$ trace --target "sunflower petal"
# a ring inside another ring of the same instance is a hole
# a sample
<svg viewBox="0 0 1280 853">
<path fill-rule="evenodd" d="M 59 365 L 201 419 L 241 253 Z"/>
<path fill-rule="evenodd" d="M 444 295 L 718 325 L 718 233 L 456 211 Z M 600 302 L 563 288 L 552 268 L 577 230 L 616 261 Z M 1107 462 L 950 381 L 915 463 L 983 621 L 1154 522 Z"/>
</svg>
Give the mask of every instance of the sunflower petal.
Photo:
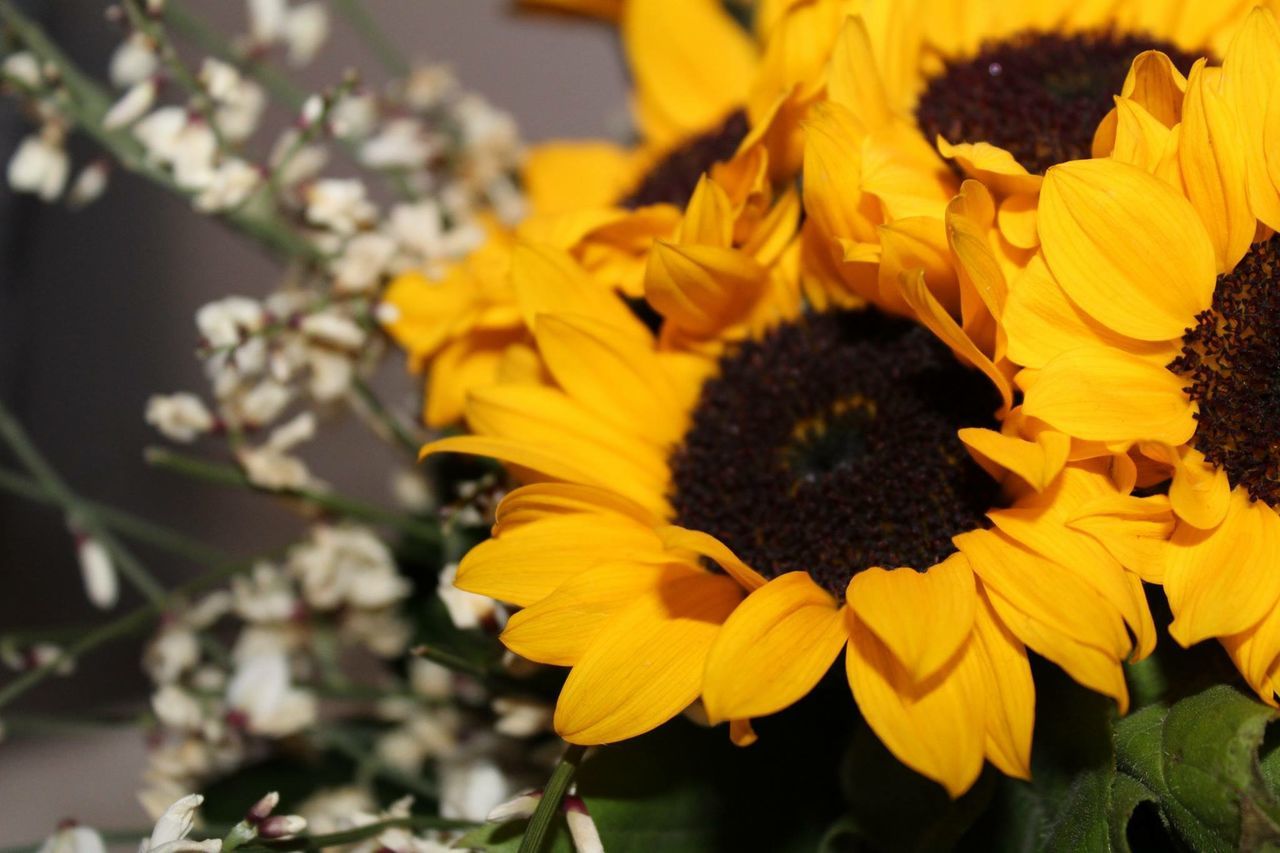
<svg viewBox="0 0 1280 853">
<path fill-rule="evenodd" d="M 1168 555 L 1168 541 L 1175 527 L 1175 520 L 1167 496 L 1155 496 L 1144 498 L 1116 494 L 1096 498 L 1079 506 L 1067 522 L 1069 527 L 1092 536 L 1125 567 L 1150 583 L 1163 583 Z"/>
<path fill-rule="evenodd" d="M 571 313 L 588 316 L 615 327 L 635 339 L 646 340 L 652 337 L 623 303 L 607 288 L 593 281 L 567 251 L 548 245 L 518 243 L 511 252 L 510 280 L 527 327 L 533 329 L 539 314 Z"/>
<path fill-rule="evenodd" d="M 782 710 L 806 695 L 828 670 L 848 638 L 845 620 L 836 601 L 804 572 L 783 574 L 750 594 L 725 622 L 708 655 L 703 699 L 711 721 L 762 716 Z"/>
<path fill-rule="evenodd" d="M 846 19 L 833 51 L 828 82 L 828 100 L 849 110 L 865 128 L 872 129 L 887 125 L 892 119 L 892 112 L 864 19 L 857 14 Z"/>
<path fill-rule="evenodd" d="M 974 638 L 980 651 L 979 658 L 986 694 L 986 755 L 993 764 L 1007 775 L 1022 779 L 1030 779 L 1030 757 L 1035 711 L 1034 683 L 1024 645 L 997 617 L 984 592 L 980 592 L 976 614 Z"/>
<path fill-rule="evenodd" d="M 571 743 L 591 745 L 616 742 L 645 733 L 675 716 L 696 699 L 701 690 L 707 654 L 725 619 L 741 601 L 742 593 L 737 584 L 729 578 L 691 569 L 688 574 L 664 584 L 655 594 L 645 596 L 618 614 L 595 638 L 571 672 L 561 692 L 554 716 L 555 731 Z"/>
<path fill-rule="evenodd" d="M 871 728 L 899 760 L 929 778 L 942 784 L 952 798 L 960 796 L 974 783 L 982 767 L 985 748 L 987 712 L 983 673 L 977 659 L 976 641 L 970 640 L 954 661 L 923 684 L 915 684 L 885 644 L 869 628 L 850 615 L 850 640 L 846 657 L 847 678 L 858 706 Z"/>
<path fill-rule="evenodd" d="M 1233 108 L 1242 130 L 1241 137 L 1247 160 L 1249 201 L 1254 214 L 1274 230 L 1280 228 L 1280 193 L 1268 174 L 1266 138 L 1267 110 L 1259 104 L 1266 104 L 1274 90 L 1274 82 L 1280 78 L 1280 28 L 1272 11 L 1258 6 L 1249 15 L 1237 33 L 1223 59 L 1222 86 L 1223 97 Z"/>
<path fill-rule="evenodd" d="M 1085 440 L 1109 442 L 1152 440 L 1177 445 L 1189 440 L 1195 431 L 1194 406 L 1183 390 L 1183 380 L 1158 364 L 1123 351 L 1099 347 L 1082 347 L 1060 354 L 1046 364 L 1024 396 L 1023 410 L 1027 416 L 1037 418 L 1065 433 Z"/>
<path fill-rule="evenodd" d="M 1000 468 L 1009 470 L 1018 475 L 1038 492 L 1045 490 L 1066 464 L 1071 446 L 1071 439 L 1064 434 L 1051 430 L 1042 430 L 1032 442 L 1013 436 L 1007 436 L 990 429 L 966 428 L 959 431 L 959 437 L 971 450 L 994 463 Z"/>
<path fill-rule="evenodd" d="M 668 550 L 687 550 L 713 561 L 750 592 L 767 584 L 765 578 L 738 558 L 729 547 L 710 534 L 673 525 L 661 528 L 657 532 Z"/>
<path fill-rule="evenodd" d="M 1174 511 L 1183 521 L 1197 528 L 1210 529 L 1221 523 L 1229 507 L 1231 488 L 1226 472 L 1208 463 L 1202 453 L 1185 445 L 1177 448 L 1166 445 L 1144 443 L 1140 448 L 1146 456 L 1167 464 L 1173 468 L 1173 478 L 1169 488 L 1169 500 Z"/>
<path fill-rule="evenodd" d="M 1238 487 L 1232 491 L 1227 513 L 1219 526 L 1211 530 L 1201 530 L 1186 524 L 1179 525 L 1172 538 L 1165 585 L 1174 617 L 1169 629 L 1174 639 L 1185 646 L 1209 638 L 1238 634 L 1256 625 L 1275 607 L 1280 597 L 1280 517 L 1264 503 L 1251 501 L 1245 489 Z"/>
<path fill-rule="evenodd" d="M 758 299 L 768 279 L 768 271 L 748 255 L 730 248 L 702 245 L 675 245 L 659 241 L 650 252 L 646 274 L 645 293 L 648 300 L 663 317 L 694 334 L 710 336 L 741 320 Z"/>
<path fill-rule="evenodd" d="M 1246 680 L 1262 699 L 1273 706 L 1280 706 L 1276 694 L 1276 674 L 1277 660 L 1280 655 L 1280 607 L 1269 612 L 1259 624 L 1239 634 L 1222 638 L 1222 643 Z"/>
<path fill-rule="evenodd" d="M 1070 298 L 1085 311 L 1117 332 L 1142 340 L 1157 341 L 1179 338 L 1198 313 L 1209 306 L 1216 279 L 1215 247 L 1193 207 L 1167 184 L 1135 167 L 1112 160 L 1080 160 L 1054 166 L 1047 173 L 1041 195 L 1039 225 L 1042 248 L 1050 269 Z"/>
<path fill-rule="evenodd" d="M 847 589 L 847 600 L 861 623 L 873 632 L 892 653 L 914 684 L 926 680 L 946 664 L 966 642 L 972 632 L 976 602 L 973 574 L 965 557 L 956 553 L 922 573 L 910 568 L 893 569 L 871 568 L 855 574 Z"/>
</svg>

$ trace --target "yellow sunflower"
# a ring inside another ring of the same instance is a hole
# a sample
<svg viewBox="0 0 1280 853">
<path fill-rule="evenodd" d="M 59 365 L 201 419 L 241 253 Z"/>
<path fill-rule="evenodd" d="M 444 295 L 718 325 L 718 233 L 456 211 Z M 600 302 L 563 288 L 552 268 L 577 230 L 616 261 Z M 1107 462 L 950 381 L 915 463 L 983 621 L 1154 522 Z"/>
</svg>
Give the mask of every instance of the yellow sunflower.
<svg viewBox="0 0 1280 853">
<path fill-rule="evenodd" d="M 1174 616 L 1169 632 L 1183 645 L 1218 637 L 1261 698 L 1276 705 L 1280 657 L 1280 422 L 1280 289 L 1280 241 L 1271 230 L 1280 225 L 1280 161 L 1275 152 L 1280 116 L 1270 95 L 1280 70 L 1280 30 L 1272 11 L 1255 9 L 1223 55 L 1221 69 L 1198 61 L 1187 78 L 1157 53 L 1136 64 L 1113 118 L 1098 134 L 1108 157 L 1055 165 L 1046 172 L 1035 211 L 1040 249 L 1012 286 L 1003 319 L 1010 359 L 1023 367 L 1016 381 L 1026 391 L 1020 415 L 1035 429 L 1072 436 L 1072 455 L 1127 454 L 1136 464 L 1126 483 L 1168 481 L 1167 494 L 1114 501 L 1089 521 L 1105 543 L 1107 519 L 1125 518 L 1170 531 L 1167 544 L 1131 556 L 1134 569 L 1164 584 Z"/>
<path fill-rule="evenodd" d="M 1035 701 L 1027 647 L 1061 665 L 1080 682 L 1128 704 L 1121 660 L 1149 653 L 1155 634 L 1138 579 L 1089 533 L 1068 528 L 1065 522 L 1105 500 L 1123 498 L 1105 458 L 1067 465 L 1065 447 L 1001 435 L 994 412 L 1007 410 L 1006 389 L 953 356 L 957 338 L 933 314 L 946 345 L 925 325 L 874 309 L 806 312 L 790 265 L 777 263 L 755 312 L 701 310 L 730 300 L 718 276 L 702 274 L 724 255 L 655 248 L 646 285 L 671 291 L 667 322 L 682 324 L 682 335 L 654 334 L 562 250 L 525 244 L 514 251 L 511 271 L 543 371 L 535 378 L 472 390 L 465 415 L 473 435 L 442 439 L 423 453 L 460 452 L 500 458 L 523 483 L 499 507 L 493 538 L 473 549 L 459 565 L 458 586 L 519 606 L 502 635 L 507 647 L 537 662 L 572 667 L 556 708 L 555 729 L 572 743 L 601 744 L 636 736 L 663 723 L 701 698 L 712 722 L 728 721 L 735 742 L 753 741 L 750 719 L 780 711 L 808 693 L 844 651 L 846 676 L 863 716 L 900 760 L 959 795 L 973 783 L 986 760 L 1010 775 L 1027 777 Z M 714 208 L 714 180 L 706 179 L 682 227 L 687 233 L 723 230 L 723 220 L 696 211 Z M 1106 523 L 1135 543 L 1148 532 L 1110 516 Z M 1003 456 L 1024 463 L 1019 477 L 994 462 Z M 929 305 L 922 283 L 903 287 Z M 960 432 L 982 450 L 968 454 Z"/>
<path fill-rule="evenodd" d="M 865 200 L 862 206 L 842 205 L 861 214 L 833 220 L 806 196 L 806 207 L 814 216 L 811 252 L 830 256 L 826 276 L 830 286 L 865 294 L 879 258 L 875 218 L 866 217 L 868 207 L 886 221 L 920 214 L 941 220 L 941 209 L 955 193 L 958 175 L 983 179 L 996 202 L 1000 263 L 1020 268 L 1039 245 L 1033 209 L 1045 169 L 1056 163 L 1093 156 L 1100 145 L 1106 150 L 1116 122 L 1114 95 L 1134 96 L 1132 62 L 1147 51 L 1156 49 L 1184 75 L 1200 56 L 1221 56 L 1254 2 L 1197 3 L 1186 0 L 1061 0 L 1016 4 L 976 0 L 867 0 L 847 22 L 831 62 L 827 99 L 807 118 L 806 181 L 817 166 L 830 176 L 835 196 Z"/>
</svg>

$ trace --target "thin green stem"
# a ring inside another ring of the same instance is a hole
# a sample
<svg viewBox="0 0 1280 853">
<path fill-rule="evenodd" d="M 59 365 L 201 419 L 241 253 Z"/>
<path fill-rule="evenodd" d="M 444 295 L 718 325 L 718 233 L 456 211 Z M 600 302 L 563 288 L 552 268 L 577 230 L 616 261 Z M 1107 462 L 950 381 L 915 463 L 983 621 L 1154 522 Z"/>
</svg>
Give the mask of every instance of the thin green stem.
<svg viewBox="0 0 1280 853">
<path fill-rule="evenodd" d="M 20 461 L 45 490 L 68 514 L 73 524 L 102 543 L 111 553 L 118 571 L 143 596 L 153 603 L 164 601 L 165 595 L 164 588 L 110 530 L 91 507 L 79 498 L 61 478 L 38 450 L 18 421 L 4 404 L 0 401 L 0 435 Z"/>
<path fill-rule="evenodd" d="M 423 442 L 415 437 L 407 425 L 384 405 L 375 392 L 363 378 L 356 378 L 351 384 L 356 396 L 376 423 L 380 424 L 386 437 L 391 439 L 415 459 Z"/>
<path fill-rule="evenodd" d="M 561 804 L 586 751 L 586 746 L 570 744 L 555 769 L 529 822 L 519 848 L 519 853 L 540 853 L 547 841 L 555 818 L 559 813 Z"/>
<path fill-rule="evenodd" d="M 92 138 L 127 169 L 182 197 L 190 197 L 190 193 L 180 187 L 168 172 L 151 161 L 141 143 L 126 129 L 107 130 L 101 121 L 111 105 L 111 99 L 106 90 L 85 74 L 48 37 L 40 26 L 17 9 L 12 0 L 0 0 L 0 19 L 26 48 L 44 64 L 54 66 L 66 95 L 56 102 L 67 118 L 80 130 Z M 245 209 L 237 209 L 214 217 L 248 236 L 274 252 L 314 263 L 324 262 L 326 255 L 275 214 Z"/>
<path fill-rule="evenodd" d="M 226 563 L 232 556 L 219 549 L 174 530 L 102 503 L 80 498 L 81 504 L 95 514 L 102 523 L 121 535 L 137 542 L 151 546 L 162 552 L 205 566 Z M 33 502 L 49 505 L 59 505 L 59 501 L 45 490 L 36 480 L 0 468 L 0 489 Z"/>
<path fill-rule="evenodd" d="M 334 4 L 352 26 L 391 75 L 398 78 L 407 76 L 411 69 L 411 65 L 373 17 L 358 0 L 334 0 Z"/>
<path fill-rule="evenodd" d="M 138 724 L 138 717 L 112 718 L 84 716 L 42 714 L 38 715 L 16 714 L 6 714 L 3 719 L 6 732 L 19 735 L 30 734 L 40 735 L 45 734 L 61 735 L 72 734 L 99 734 L 105 730 L 131 728 Z"/>
<path fill-rule="evenodd" d="M 329 513 L 372 524 L 384 525 L 428 542 L 437 541 L 440 536 L 439 526 L 392 510 L 333 493 L 310 489 L 267 490 L 253 484 L 240 469 L 232 465 L 201 459 L 161 448 L 150 448 L 145 455 L 147 462 L 158 468 L 210 483 L 298 501 Z"/>
</svg>

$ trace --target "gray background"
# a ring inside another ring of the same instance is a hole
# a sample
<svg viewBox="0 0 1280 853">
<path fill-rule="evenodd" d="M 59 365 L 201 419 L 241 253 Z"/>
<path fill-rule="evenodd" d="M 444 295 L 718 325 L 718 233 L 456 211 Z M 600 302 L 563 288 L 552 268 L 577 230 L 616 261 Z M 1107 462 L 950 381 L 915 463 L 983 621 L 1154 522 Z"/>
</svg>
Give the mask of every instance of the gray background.
<svg viewBox="0 0 1280 853">
<path fill-rule="evenodd" d="M 265 295 L 276 283 L 275 265 L 239 238 L 191 213 L 185 203 L 120 172 L 104 199 L 78 214 L 16 196 L 0 185 L 0 396 L 14 409 L 64 476 L 84 495 L 121 506 L 213 541 L 239 554 L 288 539 L 294 520 L 255 497 L 221 491 L 146 469 L 141 450 L 157 439 L 141 418 L 145 400 L 154 391 L 204 390 L 193 348 L 193 313 L 203 303 L 230 293 Z M 528 141 L 562 136 L 615 135 L 625 124 L 625 77 L 609 27 L 566 19 L 513 15 L 506 0 L 368 0 L 367 5 L 411 58 L 451 62 L 463 83 L 515 115 Z M 54 741 L 17 738 L 0 743 L 0 847 L 37 839 L 67 815 L 107 828 L 131 828 L 144 822 L 133 797 L 143 760 L 141 737 L 129 731 Z M 37 626 L 89 624 L 103 618 L 84 602 L 73 551 L 58 513 L 0 496 L 0 633 Z M 73 679 L 45 683 L 17 706 L 24 713 L 85 710 L 144 697 L 136 647 L 126 644 L 88 658 Z M 390 457 L 353 425 L 339 425 L 310 457 L 318 474 L 350 492 L 386 502 Z M 104 19 L 105 1 L 53 0 L 20 4 L 37 15 L 82 66 L 101 76 L 119 34 Z M 336 81 L 345 67 L 358 65 L 371 83 L 382 79 L 376 63 L 335 14 L 334 34 L 321 59 L 298 77 L 315 87 Z M 190 0 L 194 7 L 229 30 L 243 29 L 241 0 Z M 28 129 L 11 103 L 0 103 L 0 165 Z M 152 558 L 148 563 L 170 583 L 190 576 L 192 565 Z M 400 405 L 412 405 L 412 385 L 392 375 L 392 395 Z M 79 162 L 93 149 L 76 147 Z"/>
</svg>

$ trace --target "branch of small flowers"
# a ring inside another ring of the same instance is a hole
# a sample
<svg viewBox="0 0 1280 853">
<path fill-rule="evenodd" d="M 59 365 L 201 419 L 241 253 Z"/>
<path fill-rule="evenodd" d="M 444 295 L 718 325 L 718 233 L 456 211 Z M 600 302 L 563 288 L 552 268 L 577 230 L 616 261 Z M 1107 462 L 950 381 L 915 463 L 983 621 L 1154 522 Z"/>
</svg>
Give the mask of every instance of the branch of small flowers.
<svg viewBox="0 0 1280 853">
<path fill-rule="evenodd" d="M 105 526 L 134 541 L 148 545 L 168 554 L 205 566 L 225 563 L 232 558 L 230 554 L 179 532 L 105 504 L 81 498 L 81 504 L 93 512 Z M 48 505 L 59 505 L 59 501 L 35 480 L 0 468 L 0 489 L 27 500 Z"/>
<path fill-rule="evenodd" d="M 0 19 L 42 63 L 56 68 L 65 93 L 58 103 L 65 116 L 77 128 L 95 140 L 125 168 L 184 198 L 189 196 L 168 173 L 149 161 L 141 144 L 126 130 L 107 130 L 101 122 L 111 102 L 103 88 L 83 73 L 46 35 L 41 27 L 17 9 L 10 0 L 0 0 Z M 273 213 L 265 214 L 259 211 L 236 210 L 214 217 L 258 242 L 271 251 L 315 263 L 324 262 L 325 254 Z"/>
<path fill-rule="evenodd" d="M 255 338 L 268 338 L 295 329 L 305 317 L 323 312 L 337 305 L 367 303 L 368 296 L 362 294 L 333 295 L 320 299 L 301 310 L 283 317 L 275 318 L 250 331 L 242 333 L 236 341 L 219 347 L 201 347 L 197 354 L 201 358 L 206 359 L 231 353 Z M 368 308 L 366 304 L 362 313 L 368 313 Z"/>
<path fill-rule="evenodd" d="M 410 64 L 373 17 L 357 0 L 334 0 L 334 5 L 360 35 L 389 73 L 396 77 L 404 77 L 411 71 Z"/>
<path fill-rule="evenodd" d="M 440 531 L 437 525 L 384 508 L 333 493 L 309 489 L 269 490 L 256 485 L 238 468 L 233 465 L 202 459 L 162 448 L 149 448 L 144 455 L 147 462 L 157 468 L 218 485 L 240 488 L 262 494 L 300 501 L 315 508 L 344 517 L 387 526 L 430 543 L 439 539 Z"/>
<path fill-rule="evenodd" d="M 432 800 L 439 798 L 439 790 L 434 784 L 383 762 L 370 744 L 338 725 L 332 724 L 313 728 L 312 735 L 320 745 L 336 750 L 355 762 L 359 771 L 363 771 L 403 788 L 407 791 Z"/>
<path fill-rule="evenodd" d="M 140 594 L 153 603 L 163 601 L 165 594 L 163 587 L 129 549 L 120 541 L 92 508 L 79 498 L 63 480 L 39 451 L 16 418 L 4 404 L 0 401 L 0 436 L 27 470 L 45 490 L 67 513 L 73 526 L 101 542 L 111 553 L 120 572 Z"/>
<path fill-rule="evenodd" d="M 553 820 L 559 812 L 561 803 L 586 752 L 586 746 L 570 744 L 556 767 L 530 820 L 519 847 L 519 853 L 540 853 L 548 839 Z"/>
<path fill-rule="evenodd" d="M 357 828 L 321 835 L 304 835 L 273 841 L 256 841 L 237 848 L 244 853 L 262 853 L 266 851 L 280 851 L 317 850 L 350 844 L 374 837 L 389 829 L 401 828 L 415 830 L 466 830 L 476 828 L 476 823 L 424 815 L 389 819 Z"/>
<path fill-rule="evenodd" d="M 239 71 L 260 83 L 272 97 L 293 109 L 301 109 L 309 96 L 308 92 L 296 85 L 283 73 L 260 57 L 237 49 L 217 30 L 178 0 L 172 0 L 165 5 L 164 21 L 210 55 L 235 66 Z M 356 166 L 374 172 L 386 180 L 398 196 L 406 200 L 417 200 L 420 196 L 401 175 L 392 170 L 369 169 L 358 157 L 358 145 L 349 140 L 338 138 L 338 142 Z M 404 62 L 404 69 L 399 75 L 408 74 L 408 64 Z M 351 86 L 355 81 L 346 79 L 343 85 Z"/>
<path fill-rule="evenodd" d="M 228 150 L 228 145 L 214 113 L 213 106 L 205 88 L 178 55 L 166 29 L 159 18 L 145 10 L 139 0 L 124 0 L 121 4 L 132 26 L 147 36 L 154 45 L 157 55 L 173 77 L 191 97 L 191 104 L 212 132 L 220 150 Z"/>
</svg>

